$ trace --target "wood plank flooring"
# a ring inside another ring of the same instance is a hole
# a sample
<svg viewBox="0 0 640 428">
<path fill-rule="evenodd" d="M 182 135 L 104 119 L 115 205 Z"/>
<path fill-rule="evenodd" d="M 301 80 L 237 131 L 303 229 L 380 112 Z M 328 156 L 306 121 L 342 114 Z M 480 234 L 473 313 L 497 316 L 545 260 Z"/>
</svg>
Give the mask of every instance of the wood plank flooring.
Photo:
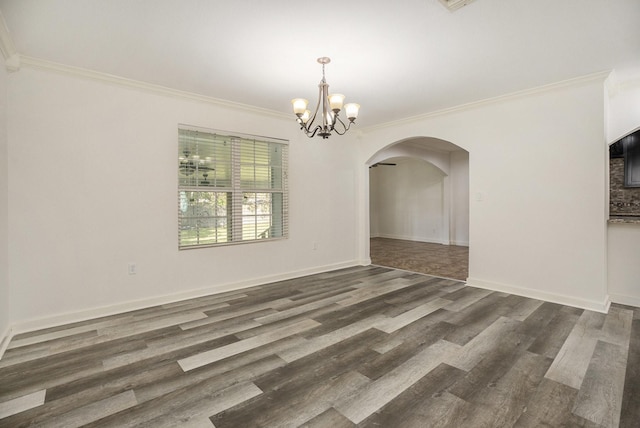
<svg viewBox="0 0 640 428">
<path fill-rule="evenodd" d="M 640 426 L 640 309 L 614 304 L 607 315 L 522 297 L 468 287 L 462 282 L 375 266 L 349 268 L 38 331 L 14 337 L 0 363 L 0 427 L 270 427 L 636 427 Z"/>
<path fill-rule="evenodd" d="M 450 245 L 385 238 L 370 238 L 370 256 L 373 264 L 381 266 L 417 272 L 440 277 L 456 279 L 466 281 L 468 273 L 469 247 Z"/>
</svg>

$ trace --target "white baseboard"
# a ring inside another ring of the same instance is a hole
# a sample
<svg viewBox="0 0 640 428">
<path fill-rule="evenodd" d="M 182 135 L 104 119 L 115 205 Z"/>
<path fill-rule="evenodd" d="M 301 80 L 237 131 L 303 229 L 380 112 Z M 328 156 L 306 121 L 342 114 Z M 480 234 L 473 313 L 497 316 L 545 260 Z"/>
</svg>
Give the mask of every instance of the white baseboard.
<svg viewBox="0 0 640 428">
<path fill-rule="evenodd" d="M 12 332 L 12 327 L 10 326 L 9 325 L 0 337 L 0 358 L 1 360 L 10 342 L 13 335 Z"/>
<path fill-rule="evenodd" d="M 469 247 L 469 241 L 448 241 L 440 239 L 433 238 L 429 238 L 410 236 L 399 235 L 389 234 L 372 234 L 369 238 L 383 238 L 404 240 L 422 242 L 432 243 L 436 243 L 444 245 L 449 245 L 462 246 Z"/>
<path fill-rule="evenodd" d="M 442 239 L 427 237 L 422 237 L 410 236 L 390 234 L 380 234 L 375 237 L 393 239 L 412 241 L 418 242 L 433 243 L 445 245 L 449 245 L 451 243 Z"/>
<path fill-rule="evenodd" d="M 521 287 L 481 280 L 474 278 L 467 278 L 467 285 L 469 286 L 508 293 L 521 296 L 545 301 L 604 313 L 608 312 L 611 302 L 608 295 L 602 301 L 597 301 L 578 298 L 570 296 Z"/>
<path fill-rule="evenodd" d="M 640 297 L 636 296 L 631 296 L 614 293 L 610 293 L 609 296 L 611 301 L 615 303 L 636 307 L 640 307 Z"/>
<path fill-rule="evenodd" d="M 93 319 L 175 302 L 200 297 L 271 283 L 354 266 L 364 265 L 358 261 L 354 261 L 338 263 L 275 275 L 262 277 L 210 287 L 131 301 L 79 311 L 60 314 L 42 318 L 16 322 L 11 327 L 12 335 Z"/>
</svg>

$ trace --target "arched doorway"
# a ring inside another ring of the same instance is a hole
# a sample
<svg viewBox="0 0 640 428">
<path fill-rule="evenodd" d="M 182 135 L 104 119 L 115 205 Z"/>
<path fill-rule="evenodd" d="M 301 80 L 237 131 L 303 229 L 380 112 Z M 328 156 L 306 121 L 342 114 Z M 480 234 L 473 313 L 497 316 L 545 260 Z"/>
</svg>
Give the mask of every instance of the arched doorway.
<svg viewBox="0 0 640 428">
<path fill-rule="evenodd" d="M 369 161 L 369 196 L 370 256 L 372 264 L 414 271 L 442 277 L 464 280 L 468 277 L 469 216 L 469 173 L 468 152 L 449 142 L 433 138 L 420 137 L 401 141 L 378 152 Z"/>
</svg>

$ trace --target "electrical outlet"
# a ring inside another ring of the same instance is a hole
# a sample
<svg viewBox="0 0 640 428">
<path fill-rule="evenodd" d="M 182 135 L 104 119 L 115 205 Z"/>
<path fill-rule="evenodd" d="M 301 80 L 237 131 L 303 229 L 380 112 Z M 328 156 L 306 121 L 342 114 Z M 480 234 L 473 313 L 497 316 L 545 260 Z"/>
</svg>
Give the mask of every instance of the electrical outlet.
<svg viewBox="0 0 640 428">
<path fill-rule="evenodd" d="M 133 275 L 137 274 L 137 265 L 134 263 L 129 263 L 128 266 L 128 273 L 129 275 Z"/>
</svg>

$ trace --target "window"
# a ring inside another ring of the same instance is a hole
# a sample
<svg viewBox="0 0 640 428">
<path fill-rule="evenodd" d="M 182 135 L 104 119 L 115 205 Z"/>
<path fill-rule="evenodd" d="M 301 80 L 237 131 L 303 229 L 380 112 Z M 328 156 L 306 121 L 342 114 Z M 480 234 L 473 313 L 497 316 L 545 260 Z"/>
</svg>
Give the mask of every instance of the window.
<svg viewBox="0 0 640 428">
<path fill-rule="evenodd" d="M 285 238 L 289 235 L 287 217 L 288 212 L 287 177 L 288 145 L 286 141 L 260 137 L 245 136 L 181 127 L 179 131 L 178 176 L 179 249 Z"/>
</svg>

